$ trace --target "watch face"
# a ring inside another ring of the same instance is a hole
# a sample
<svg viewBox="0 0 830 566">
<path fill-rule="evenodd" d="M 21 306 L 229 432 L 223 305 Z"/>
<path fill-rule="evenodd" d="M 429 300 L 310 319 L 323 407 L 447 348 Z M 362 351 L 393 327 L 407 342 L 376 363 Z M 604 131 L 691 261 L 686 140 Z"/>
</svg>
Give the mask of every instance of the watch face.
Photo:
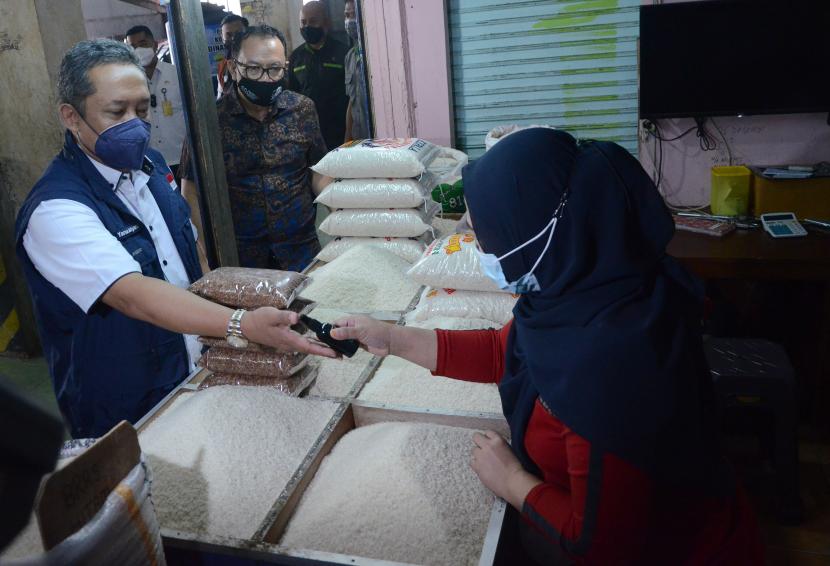
<svg viewBox="0 0 830 566">
<path fill-rule="evenodd" d="M 248 341 L 246 338 L 234 335 L 226 335 L 226 341 L 234 348 L 246 348 L 248 345 Z"/>
</svg>

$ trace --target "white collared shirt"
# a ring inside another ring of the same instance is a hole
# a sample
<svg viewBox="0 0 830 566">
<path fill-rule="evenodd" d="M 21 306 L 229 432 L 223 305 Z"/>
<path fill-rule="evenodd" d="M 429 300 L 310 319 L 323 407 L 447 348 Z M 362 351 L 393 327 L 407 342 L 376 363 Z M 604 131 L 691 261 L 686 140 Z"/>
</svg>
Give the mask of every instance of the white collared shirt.
<svg viewBox="0 0 830 566">
<path fill-rule="evenodd" d="M 156 103 L 155 107 L 150 106 L 147 118 L 151 125 L 151 141 L 150 146 L 161 153 L 169 166 L 179 164 L 182 151 L 182 147 L 186 137 L 186 131 L 183 108 L 176 67 L 163 61 L 158 61 L 149 85 L 151 95 L 155 96 Z M 172 106 L 172 115 L 168 116 L 164 115 L 164 103 L 166 99 Z"/>
<path fill-rule="evenodd" d="M 63 292 L 86 313 L 114 283 L 127 274 L 142 271 L 140 266 L 118 240 L 105 227 L 95 212 L 83 203 L 67 199 L 52 199 L 40 203 L 32 214 L 23 238 L 24 248 L 36 269 L 53 285 Z M 88 158 L 111 187 L 116 188 L 116 194 L 132 214 L 146 226 L 152 238 L 165 279 L 180 288 L 188 288 L 189 282 L 188 275 L 160 209 L 147 185 L 150 176 L 141 171 L 122 173 L 93 159 Z M 201 347 L 195 336 L 184 334 L 192 370 L 200 354 Z"/>
</svg>

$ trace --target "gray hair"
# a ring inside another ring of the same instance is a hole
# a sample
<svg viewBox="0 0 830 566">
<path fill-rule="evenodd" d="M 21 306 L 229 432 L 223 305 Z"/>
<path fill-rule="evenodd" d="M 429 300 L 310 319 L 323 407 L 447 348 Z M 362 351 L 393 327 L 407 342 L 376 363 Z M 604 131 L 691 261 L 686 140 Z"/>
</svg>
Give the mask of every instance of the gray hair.
<svg viewBox="0 0 830 566">
<path fill-rule="evenodd" d="M 132 48 L 123 43 L 108 39 L 84 40 L 73 46 L 64 56 L 61 63 L 58 84 L 58 93 L 59 101 L 73 106 L 82 115 L 85 111 L 85 99 L 95 93 L 95 89 L 89 77 L 89 71 L 100 65 L 109 64 L 131 64 L 144 73 L 139 61 Z"/>
</svg>

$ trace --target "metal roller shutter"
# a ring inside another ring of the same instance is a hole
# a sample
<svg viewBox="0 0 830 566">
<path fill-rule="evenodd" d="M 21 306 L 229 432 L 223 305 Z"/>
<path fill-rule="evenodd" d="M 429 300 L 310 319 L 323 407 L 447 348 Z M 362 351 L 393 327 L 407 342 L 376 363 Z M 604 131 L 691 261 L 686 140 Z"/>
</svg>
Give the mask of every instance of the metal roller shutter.
<svg viewBox="0 0 830 566">
<path fill-rule="evenodd" d="M 567 130 L 579 137 L 614 141 L 636 154 L 638 105 L 637 88 L 637 47 L 640 0 L 526 0 L 448 0 L 456 145 L 474 158 L 484 153 L 484 137 L 492 127 L 502 124 L 547 124 Z"/>
</svg>

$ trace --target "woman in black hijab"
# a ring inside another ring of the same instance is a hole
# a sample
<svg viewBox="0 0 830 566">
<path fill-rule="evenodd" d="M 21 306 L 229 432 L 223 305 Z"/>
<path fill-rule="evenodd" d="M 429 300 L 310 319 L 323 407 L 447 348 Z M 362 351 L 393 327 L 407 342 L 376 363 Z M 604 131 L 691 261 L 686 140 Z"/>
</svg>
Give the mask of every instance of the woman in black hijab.
<svg viewBox="0 0 830 566">
<path fill-rule="evenodd" d="M 577 143 L 568 133 L 547 129 L 528 129 L 509 136 L 463 172 L 470 218 L 480 245 L 483 271 L 504 289 L 521 293 L 512 322 L 500 331 L 430 331 L 387 326 L 362 318 L 343 319 L 335 335 L 357 338 L 373 353 L 398 355 L 443 375 L 461 379 L 498 382 L 504 411 L 512 432 L 512 449 L 492 432 L 476 436 L 472 464 L 484 484 L 523 513 L 528 551 L 544 564 L 567 560 L 583 563 L 752 564 L 762 560 L 754 519 L 740 487 L 720 454 L 710 376 L 703 356 L 700 325 L 702 295 L 697 281 L 664 252 L 674 232 L 673 220 L 652 182 L 629 152 L 610 142 Z"/>
</svg>

